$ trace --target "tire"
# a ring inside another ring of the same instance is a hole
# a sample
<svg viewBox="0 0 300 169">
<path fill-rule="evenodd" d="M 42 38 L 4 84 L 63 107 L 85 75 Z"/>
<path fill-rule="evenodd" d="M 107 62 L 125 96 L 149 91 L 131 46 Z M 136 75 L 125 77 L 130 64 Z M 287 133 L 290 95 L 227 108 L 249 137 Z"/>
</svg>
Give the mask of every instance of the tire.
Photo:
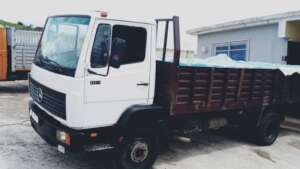
<svg viewBox="0 0 300 169">
<path fill-rule="evenodd" d="M 117 159 L 116 162 L 118 169 L 150 169 L 154 163 L 156 159 L 158 154 L 156 140 L 154 135 L 144 134 L 135 134 L 135 135 L 125 138 L 124 142 L 118 149 Z"/>
<path fill-rule="evenodd" d="M 269 113 L 270 114 L 266 114 L 262 119 L 259 126 L 256 129 L 256 133 L 255 131 L 256 137 L 256 142 L 259 144 L 257 145 L 265 146 L 272 145 L 276 140 L 279 134 L 280 128 L 280 122 L 281 122 L 279 114 Z"/>
</svg>

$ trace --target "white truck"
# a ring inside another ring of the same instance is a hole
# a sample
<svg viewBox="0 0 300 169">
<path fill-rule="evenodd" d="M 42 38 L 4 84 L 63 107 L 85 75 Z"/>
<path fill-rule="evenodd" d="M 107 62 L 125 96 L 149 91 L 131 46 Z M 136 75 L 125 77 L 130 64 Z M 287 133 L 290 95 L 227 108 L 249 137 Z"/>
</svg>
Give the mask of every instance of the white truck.
<svg viewBox="0 0 300 169">
<path fill-rule="evenodd" d="M 49 17 L 46 24 L 36 55 L 29 78 L 29 89 L 30 93 L 29 108 L 31 123 L 36 132 L 50 144 L 57 147 L 61 153 L 71 152 L 94 151 L 108 149 L 113 149 L 117 150 L 116 162 L 119 169 L 146 169 L 152 166 L 157 156 L 159 147 L 164 147 L 173 134 L 184 135 L 191 132 L 219 128 L 229 124 L 238 125 L 249 135 L 253 136 L 260 145 L 271 145 L 276 139 L 278 135 L 280 122 L 284 119 L 284 109 L 299 105 L 296 99 L 290 99 L 288 104 L 281 93 L 286 93 L 281 84 L 286 80 L 283 74 L 279 70 L 257 69 L 248 69 L 180 66 L 179 62 L 180 58 L 179 17 L 174 17 L 170 19 L 157 19 L 157 23 L 164 22 L 166 29 L 164 38 L 164 50 L 162 60 L 156 61 L 156 25 L 151 23 L 128 21 L 107 18 L 107 13 L 99 12 L 88 15 L 64 15 Z M 174 62 L 165 62 L 167 44 L 170 24 L 173 24 L 174 44 Z"/>
</svg>

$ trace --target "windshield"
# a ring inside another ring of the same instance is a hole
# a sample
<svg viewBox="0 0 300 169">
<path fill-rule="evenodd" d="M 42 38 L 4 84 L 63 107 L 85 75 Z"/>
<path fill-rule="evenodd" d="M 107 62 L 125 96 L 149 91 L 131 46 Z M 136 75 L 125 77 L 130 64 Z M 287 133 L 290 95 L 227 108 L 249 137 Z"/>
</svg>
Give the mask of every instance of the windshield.
<svg viewBox="0 0 300 169">
<path fill-rule="evenodd" d="M 56 17 L 49 18 L 45 28 L 41 42 L 38 49 L 35 63 L 44 68 L 48 70 L 67 75 L 74 76 L 78 61 L 79 57 L 88 28 L 90 17 L 78 16 L 62 16 Z"/>
</svg>

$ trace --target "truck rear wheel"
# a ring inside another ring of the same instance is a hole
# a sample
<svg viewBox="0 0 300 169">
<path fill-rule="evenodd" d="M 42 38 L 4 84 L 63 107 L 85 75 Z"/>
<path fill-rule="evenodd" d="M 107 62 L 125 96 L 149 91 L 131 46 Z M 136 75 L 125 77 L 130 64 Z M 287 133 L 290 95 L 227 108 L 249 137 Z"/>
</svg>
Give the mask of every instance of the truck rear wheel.
<svg viewBox="0 0 300 169">
<path fill-rule="evenodd" d="M 280 126 L 280 118 L 279 114 L 269 113 L 271 114 L 266 114 L 261 121 L 259 126 L 256 129 L 256 140 L 259 145 L 265 146 L 272 145 L 276 140 L 279 134 Z"/>
<path fill-rule="evenodd" d="M 150 135 L 146 135 L 142 134 L 144 135 L 139 135 L 128 137 L 130 138 L 125 138 L 123 145 L 119 147 L 117 163 L 118 169 L 150 169 L 154 163 L 157 157 L 157 148 L 156 141 L 155 137 L 154 137 Z"/>
</svg>

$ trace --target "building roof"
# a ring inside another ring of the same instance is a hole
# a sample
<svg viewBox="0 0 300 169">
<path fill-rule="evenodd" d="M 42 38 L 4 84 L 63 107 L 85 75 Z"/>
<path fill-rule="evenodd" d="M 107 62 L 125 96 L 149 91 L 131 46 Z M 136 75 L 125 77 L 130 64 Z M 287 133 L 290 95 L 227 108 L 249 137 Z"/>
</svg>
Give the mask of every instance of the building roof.
<svg viewBox="0 0 300 169">
<path fill-rule="evenodd" d="M 214 25 L 196 28 L 194 29 L 188 30 L 187 33 L 193 35 L 201 35 L 218 32 L 232 30 L 246 28 L 260 26 L 274 24 L 278 23 L 281 21 L 287 21 L 300 20 L 300 11 L 292 11 L 294 12 L 289 12 L 278 14 L 266 16 L 250 18 L 248 19 L 233 21 Z"/>
</svg>

